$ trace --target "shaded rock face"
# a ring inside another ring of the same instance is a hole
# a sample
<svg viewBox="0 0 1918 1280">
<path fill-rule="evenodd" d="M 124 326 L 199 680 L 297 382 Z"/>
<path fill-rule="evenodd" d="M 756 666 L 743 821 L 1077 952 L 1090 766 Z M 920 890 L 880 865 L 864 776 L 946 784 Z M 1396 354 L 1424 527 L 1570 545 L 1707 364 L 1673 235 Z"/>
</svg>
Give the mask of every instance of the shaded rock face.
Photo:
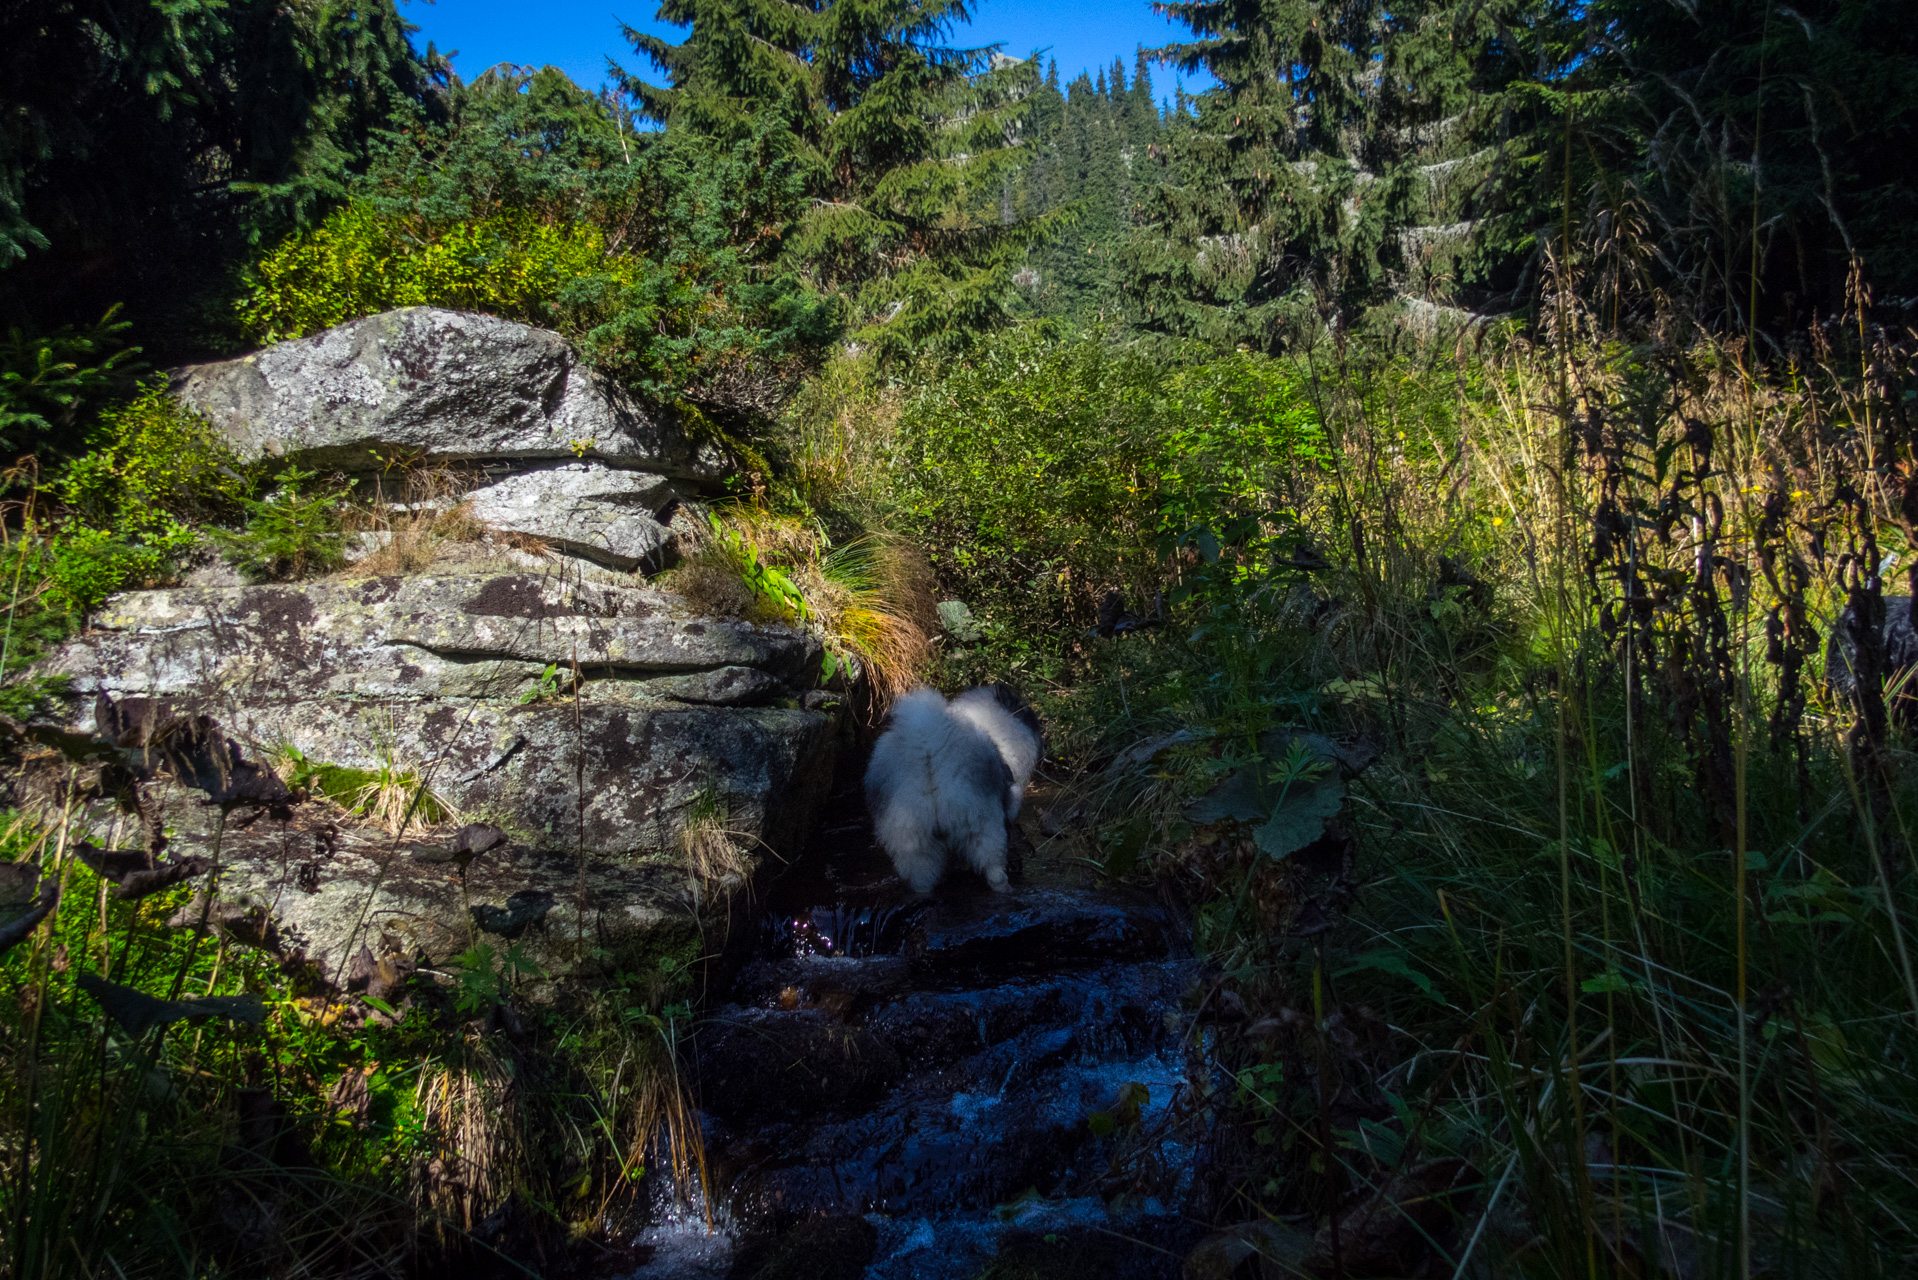
<svg viewBox="0 0 1918 1280">
<path fill-rule="evenodd" d="M 684 966 L 701 956 L 767 853 L 796 848 L 831 781 L 840 729 L 834 714 L 803 704 L 821 668 L 820 642 L 799 631 L 684 615 L 676 598 L 649 588 L 520 572 L 147 591 L 117 597 L 98 615 L 99 626 L 51 655 L 41 670 L 68 677 L 71 694 L 59 730 L 127 744 L 187 717 L 209 717 L 257 760 L 291 747 L 312 764 L 421 778 L 452 813 L 443 828 L 397 840 L 320 801 L 297 809 L 291 825 L 264 819 L 222 832 L 213 924 L 338 987 L 356 966 L 443 965 L 478 942 L 519 948 L 551 982 Z M 218 813 L 196 794 L 163 782 L 152 786 L 182 853 L 213 850 Z M 693 814 L 717 815 L 739 844 L 738 865 L 696 875 L 684 852 L 684 832 Z M 507 839 L 456 840 L 458 821 L 492 823 Z"/>
<path fill-rule="evenodd" d="M 432 790 L 462 814 L 483 818 L 532 843 L 620 858 L 675 857 L 686 813 L 703 799 L 717 799 L 731 829 L 776 847 L 798 838 L 811 795 L 830 783 L 833 731 L 828 715 L 795 704 L 822 668 L 820 643 L 801 631 L 678 614 L 675 597 L 645 587 L 567 582 L 559 577 L 509 573 L 136 592 L 117 598 L 99 613 L 98 628 L 49 658 L 43 670 L 68 677 L 74 698 L 72 728 L 99 729 L 104 707 L 151 709 L 143 714 L 206 713 L 258 751 L 293 746 L 311 761 L 369 770 L 399 763 L 428 777 Z M 580 697 L 537 696 L 569 679 L 577 666 Z"/>
<path fill-rule="evenodd" d="M 183 855 L 220 851 L 218 890 L 198 911 L 234 937 L 270 948 L 336 987 L 352 975 L 444 963 L 479 942 L 518 946 L 556 980 L 691 961 L 768 855 L 796 849 L 832 776 L 841 724 L 820 691 L 823 645 L 806 631 L 700 616 L 632 571 L 666 567 L 682 537 L 697 537 L 696 483 L 724 477 L 724 461 L 593 373 L 559 334 L 488 317 L 416 307 L 360 320 L 238 360 L 180 370 L 174 394 L 212 421 L 243 457 L 351 472 L 403 463 L 457 464 L 465 488 L 428 504 L 464 503 L 492 550 L 444 557 L 416 576 L 340 577 L 282 585 L 201 585 L 125 593 L 96 611 L 91 626 L 40 664 L 70 689 L 57 723 L 36 726 L 85 755 L 88 742 L 145 743 L 182 722 L 201 725 L 257 762 L 297 753 L 341 800 L 368 778 L 430 788 L 443 829 L 396 839 L 323 799 L 238 826 L 142 763 L 139 794 L 162 806 Z M 728 832 L 736 856 L 688 859 L 686 830 L 695 816 Z M 498 829 L 483 846 L 454 839 L 461 821 Z"/>
<path fill-rule="evenodd" d="M 264 822 L 223 833 L 218 898 L 210 912 L 197 897 L 178 912 L 174 924 L 195 928 L 205 910 L 210 928 L 284 958 L 312 979 L 340 988 L 373 989 L 388 974 L 419 964 L 441 968 L 478 943 L 500 953 L 514 946 L 549 979 L 587 980 L 619 972 L 640 973 L 687 966 L 702 954 L 709 925 L 683 872 L 665 863 L 634 865 L 509 842 L 464 859 L 440 839 L 392 840 L 376 832 L 333 829 L 309 809 L 300 811 L 292 825 Z M 161 793 L 169 817 L 207 841 L 212 815 L 195 811 L 192 798 L 170 788 Z"/>
<path fill-rule="evenodd" d="M 401 454 L 439 461 L 510 457 L 526 459 L 584 457 L 680 477 L 716 477 L 724 472 L 722 457 L 699 449 L 673 424 L 643 410 L 618 388 L 590 371 L 560 334 L 497 318 L 415 306 L 361 319 L 239 359 L 190 367 L 175 373 L 174 391 L 182 403 L 206 415 L 245 458 L 282 458 L 320 469 L 368 471 Z"/>
</svg>

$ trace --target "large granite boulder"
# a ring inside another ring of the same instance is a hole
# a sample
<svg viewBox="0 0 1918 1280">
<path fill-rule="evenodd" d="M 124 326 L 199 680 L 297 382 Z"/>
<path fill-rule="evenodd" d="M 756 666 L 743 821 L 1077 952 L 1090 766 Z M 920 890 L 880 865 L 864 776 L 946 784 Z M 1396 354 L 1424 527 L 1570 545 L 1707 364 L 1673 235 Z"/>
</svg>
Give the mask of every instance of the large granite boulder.
<svg viewBox="0 0 1918 1280">
<path fill-rule="evenodd" d="M 697 446 L 674 421 L 643 409 L 619 388 L 587 368 L 567 341 L 557 333 L 493 317 L 421 306 L 366 317 L 238 359 L 189 367 L 175 372 L 172 389 L 181 402 L 207 416 L 243 457 L 285 459 L 307 467 L 352 472 L 378 469 L 398 458 L 448 462 L 487 458 L 588 458 L 679 477 L 716 478 L 726 469 L 718 451 Z"/>
<path fill-rule="evenodd" d="M 555 980 L 659 965 L 680 973 L 769 856 L 794 852 L 831 780 L 842 723 L 822 691 L 823 645 L 807 631 L 700 615 L 640 575 L 669 563 L 682 536 L 698 537 L 693 480 L 716 478 L 722 463 L 587 369 L 560 335 L 491 318 L 417 307 L 361 320 L 239 360 L 182 370 L 173 383 L 181 401 L 207 414 L 243 455 L 348 472 L 394 463 L 460 464 L 465 480 L 427 506 L 462 505 L 481 535 L 411 576 L 339 576 L 285 585 L 201 585 L 124 593 L 97 610 L 90 628 L 44 659 L 39 673 L 65 679 L 65 702 L 27 734 L 108 775 L 131 768 L 146 830 L 163 821 L 187 855 L 219 854 L 219 889 L 181 923 L 211 922 L 282 953 L 333 985 L 412 964 L 441 965 L 492 935 L 515 942 Z M 321 794 L 284 817 L 221 825 L 203 797 L 144 759 L 183 724 L 254 759 L 297 763 Z M 426 785 L 433 828 L 394 836 L 373 826 L 352 801 L 378 778 Z M 36 774 L 49 800 L 73 794 L 65 766 Z M 453 835 L 462 822 L 494 833 L 483 851 L 461 848 Z M 104 797 L 90 824 L 118 822 Z M 126 803 L 126 782 L 98 786 Z"/>
<path fill-rule="evenodd" d="M 799 705 L 823 668 L 821 643 L 803 631 L 686 615 L 676 597 L 653 589 L 519 572 L 136 592 L 114 599 L 95 616 L 95 629 L 50 656 L 42 670 L 66 678 L 73 699 L 69 727 L 92 733 L 111 715 L 206 713 L 260 752 L 293 747 L 309 760 L 367 771 L 399 763 L 427 774 L 435 792 L 462 814 L 481 817 L 527 839 L 630 860 L 676 856 L 683 817 L 695 804 L 717 802 L 743 837 L 777 846 L 795 839 L 831 744 L 829 717 Z M 577 669 L 579 697 L 550 696 L 570 687 Z"/>
<path fill-rule="evenodd" d="M 677 596 L 611 579 L 496 571 L 267 586 L 136 591 L 116 598 L 39 669 L 67 680 L 64 707 L 38 730 L 77 757 L 143 759 L 141 747 L 206 716 L 252 760 L 299 757 L 334 776 L 422 778 L 436 801 L 437 826 L 396 838 L 322 797 L 295 808 L 292 821 L 229 822 L 216 838 L 219 811 L 157 764 L 141 792 L 183 855 L 219 853 L 215 902 L 181 914 L 181 925 L 207 919 L 337 987 L 359 972 L 446 964 L 478 942 L 517 943 L 545 976 L 539 990 L 616 971 L 681 971 L 724 931 L 734 900 L 770 856 L 795 851 L 831 781 L 841 725 L 813 688 L 823 668 L 820 641 L 801 631 L 690 615 Z M 716 861 L 686 836 L 701 823 L 722 828 L 732 854 Z M 110 842 L 127 838 L 105 798 L 86 820 Z M 460 824 L 484 824 L 493 835 L 475 856 L 455 839 Z M 51 801 L 73 784 L 64 765 L 37 774 Z"/>
<path fill-rule="evenodd" d="M 683 973 L 713 948 L 711 936 L 725 928 L 724 905 L 671 865 L 600 860 L 517 842 L 503 843 L 470 858 L 454 851 L 451 838 L 395 840 L 375 831 L 340 829 L 309 804 L 288 824 L 260 822 L 222 834 L 218 894 L 210 907 L 197 895 L 173 916 L 176 925 L 219 929 L 236 941 L 271 951 L 311 981 L 377 993 L 416 966 L 445 969 L 478 944 L 499 955 L 512 946 L 537 967 L 528 996 L 551 995 L 556 983 L 587 981 L 618 973 L 671 976 Z M 162 788 L 161 797 L 179 844 L 209 849 L 211 816 L 178 788 Z"/>
</svg>

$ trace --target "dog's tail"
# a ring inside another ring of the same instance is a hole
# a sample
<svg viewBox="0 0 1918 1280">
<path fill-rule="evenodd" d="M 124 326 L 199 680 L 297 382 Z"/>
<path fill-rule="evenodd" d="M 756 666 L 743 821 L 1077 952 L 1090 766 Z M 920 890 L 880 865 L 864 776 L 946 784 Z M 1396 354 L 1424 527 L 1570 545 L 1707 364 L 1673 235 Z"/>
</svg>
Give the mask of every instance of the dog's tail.
<svg viewBox="0 0 1918 1280">
<path fill-rule="evenodd" d="M 1035 771 L 1042 754 L 1043 742 L 1037 717 L 1029 705 L 1013 690 L 1001 683 L 976 687 L 954 699 L 949 708 L 950 714 L 985 734 L 998 750 L 1011 775 L 1013 788 L 1021 793 Z"/>
</svg>

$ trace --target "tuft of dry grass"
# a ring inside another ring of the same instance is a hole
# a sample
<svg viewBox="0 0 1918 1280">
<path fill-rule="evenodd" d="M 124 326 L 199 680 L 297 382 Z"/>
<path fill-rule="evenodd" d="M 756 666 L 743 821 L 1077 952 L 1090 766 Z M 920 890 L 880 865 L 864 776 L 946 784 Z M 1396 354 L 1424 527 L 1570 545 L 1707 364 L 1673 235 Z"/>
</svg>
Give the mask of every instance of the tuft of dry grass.
<svg viewBox="0 0 1918 1280">
<path fill-rule="evenodd" d="M 869 359 L 841 359 L 832 362 L 796 394 L 780 424 L 783 450 L 788 460 L 786 482 L 805 505 L 815 510 L 871 510 L 886 487 L 890 462 L 889 451 L 900 424 L 905 392 L 879 375 Z"/>
<path fill-rule="evenodd" d="M 376 766 L 368 770 L 313 761 L 292 744 L 281 744 L 267 753 L 271 768 L 290 788 L 322 796 L 392 836 L 415 835 L 462 819 L 457 809 L 428 786 L 419 763 L 401 756 L 392 743 L 391 725 L 387 725 L 375 747 Z"/>
<path fill-rule="evenodd" d="M 420 1071 L 415 1096 L 422 1131 L 432 1137 L 435 1154 L 415 1161 L 410 1180 L 413 1201 L 432 1215 L 468 1232 L 516 1191 L 540 1184 L 547 1154 L 532 1131 L 538 1127 L 527 1113 L 533 1099 L 521 1079 L 526 1073 L 510 1054 L 489 1037 L 474 1037 L 463 1042 L 460 1053 Z"/>
<path fill-rule="evenodd" d="M 723 796 L 713 786 L 702 790 L 689 809 L 680 831 L 680 842 L 696 900 L 719 898 L 744 886 L 756 868 L 756 862 L 741 842 L 742 836 L 729 827 L 729 815 Z"/>
<path fill-rule="evenodd" d="M 744 504 L 715 515 L 719 533 L 661 581 L 702 613 L 757 622 L 807 626 L 819 635 L 837 659 L 865 673 L 880 709 L 914 686 L 931 655 L 930 635 L 936 630 L 933 575 L 923 555 L 903 538 L 873 532 L 829 550 L 823 533 L 804 521 Z"/>
<path fill-rule="evenodd" d="M 449 544 L 477 541 L 486 531 L 465 502 L 456 500 L 464 487 L 461 477 L 449 469 L 442 467 L 408 472 L 399 483 L 399 499 L 388 498 L 384 481 L 379 484 L 374 502 L 348 510 L 341 523 L 348 535 L 370 535 L 379 541 L 375 549 L 354 561 L 347 571 L 357 576 L 404 576 L 421 572 L 432 565 Z"/>
<path fill-rule="evenodd" d="M 423 834 L 436 827 L 458 823 L 461 815 L 449 802 L 428 787 L 418 763 L 386 753 L 371 772 L 373 776 L 353 793 L 347 807 L 391 836 Z"/>
<path fill-rule="evenodd" d="M 534 534 L 516 531 L 510 531 L 495 535 L 498 540 L 510 549 L 541 558 L 548 558 L 552 553 L 551 545 L 546 539 Z"/>
<path fill-rule="evenodd" d="M 933 573 L 918 549 L 905 541 L 882 534 L 871 534 L 830 551 L 801 582 L 813 586 L 822 628 L 840 646 L 853 652 L 865 667 L 880 709 L 915 686 L 931 654 L 930 636 L 936 627 Z"/>
</svg>

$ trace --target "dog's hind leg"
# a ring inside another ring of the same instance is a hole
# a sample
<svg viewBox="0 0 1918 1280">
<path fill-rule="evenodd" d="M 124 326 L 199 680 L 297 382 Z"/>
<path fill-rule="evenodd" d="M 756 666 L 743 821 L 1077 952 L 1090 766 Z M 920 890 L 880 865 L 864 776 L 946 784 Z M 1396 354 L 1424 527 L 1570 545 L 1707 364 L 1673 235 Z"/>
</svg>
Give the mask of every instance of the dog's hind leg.
<svg viewBox="0 0 1918 1280">
<path fill-rule="evenodd" d="M 875 833 L 890 856 L 896 872 L 917 893 L 928 893 L 937 883 L 944 869 L 945 855 L 935 833 L 927 827 L 927 815 L 911 804 L 894 801 L 876 816 Z"/>
<path fill-rule="evenodd" d="M 994 890 L 1003 892 L 1009 888 L 1007 869 L 1007 835 L 1005 821 L 987 822 L 971 843 L 969 849 L 969 860 L 974 870 L 981 872 Z"/>
</svg>

